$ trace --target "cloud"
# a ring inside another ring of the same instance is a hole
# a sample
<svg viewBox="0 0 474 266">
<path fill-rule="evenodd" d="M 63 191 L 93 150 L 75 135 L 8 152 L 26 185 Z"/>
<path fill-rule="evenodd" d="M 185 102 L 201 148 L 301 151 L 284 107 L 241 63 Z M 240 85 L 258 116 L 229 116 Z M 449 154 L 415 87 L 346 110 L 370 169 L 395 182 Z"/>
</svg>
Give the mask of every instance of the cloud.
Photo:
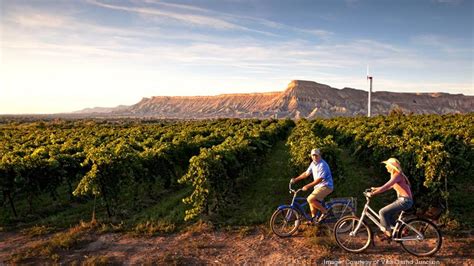
<svg viewBox="0 0 474 266">
<path fill-rule="evenodd" d="M 201 12 L 206 13 L 210 11 L 209 9 L 200 8 L 198 7 L 189 5 L 172 3 L 163 2 L 158 0 L 134 0 L 131 2 L 135 2 L 139 4 L 141 3 L 154 4 L 162 6 L 174 8 L 196 12 Z"/>
<path fill-rule="evenodd" d="M 200 15 L 195 13 L 186 13 L 147 7 L 135 7 L 123 6 L 108 4 L 95 0 L 87 0 L 88 3 L 101 7 L 110 9 L 136 13 L 142 15 L 152 17 L 150 18 L 160 20 L 164 18 L 170 19 L 185 25 L 191 25 L 213 29 L 226 30 L 237 30 L 270 35 L 275 35 L 275 34 L 259 30 L 249 28 L 227 21 L 224 19 L 213 16 Z M 177 7 L 182 10 L 199 11 L 206 11 L 208 10 L 182 5 L 161 3 L 157 2 L 159 4 L 170 7 Z"/>
<path fill-rule="evenodd" d="M 147 0 L 142 1 L 132 0 L 133 6 L 112 4 L 113 1 L 89 0 L 85 10 L 83 4 L 74 10 L 67 9 L 62 12 L 54 12 L 51 8 L 25 7 L 7 10 L 2 20 L 2 50 L 4 57 L 1 73 L 9 80 L 10 91 L 23 90 L 25 95 L 33 95 L 29 90 L 46 95 L 77 93 L 95 95 L 95 90 L 103 90 L 103 95 L 115 95 L 117 90 L 121 90 L 121 99 L 109 99 L 115 104 L 125 103 L 122 99 L 152 95 L 191 95 L 199 89 L 212 87 L 214 90 L 199 90 L 201 95 L 254 90 L 261 88 L 272 90 L 282 89 L 292 79 L 304 79 L 313 80 L 337 87 L 366 88 L 365 69 L 368 62 L 376 79 L 376 90 L 435 91 L 451 90 L 467 93 L 472 88 L 472 48 L 463 46 L 465 39 L 447 39 L 440 35 L 430 34 L 414 36 L 408 44 L 370 39 L 344 38 L 341 34 L 320 28 L 301 28 L 266 19 L 220 12 L 195 6 Z M 133 15 L 133 23 L 114 24 L 106 18 L 125 15 L 121 12 Z M 107 15 L 103 17 L 94 17 L 98 12 L 89 12 L 84 17 L 84 11 L 92 9 Z M 425 51 L 434 49 L 443 52 L 436 55 Z M 51 81 L 53 77 L 61 76 L 57 82 Z M 424 84 L 417 79 L 431 81 Z M 169 87 L 180 88 L 170 92 Z M 100 19 L 101 24 L 94 22 Z"/>
<path fill-rule="evenodd" d="M 423 35 L 418 35 L 411 38 L 411 42 L 416 45 L 421 46 L 425 46 L 437 49 L 445 53 L 451 57 L 458 55 L 459 56 L 465 56 L 470 54 L 472 59 L 472 55 L 474 52 L 474 47 L 459 48 L 463 45 L 460 45 L 461 39 L 454 39 L 450 37 L 433 34 L 421 34 Z M 472 38 L 470 42 L 472 45 Z"/>
<path fill-rule="evenodd" d="M 463 2 L 463 0 L 431 0 L 433 1 L 440 4 L 446 4 L 457 5 Z"/>
<path fill-rule="evenodd" d="M 7 19 L 11 21 L 22 27 L 49 28 L 58 28 L 68 24 L 71 21 L 67 17 L 59 15 L 53 15 L 47 14 L 22 12 L 23 13 L 17 13 Z"/>
</svg>

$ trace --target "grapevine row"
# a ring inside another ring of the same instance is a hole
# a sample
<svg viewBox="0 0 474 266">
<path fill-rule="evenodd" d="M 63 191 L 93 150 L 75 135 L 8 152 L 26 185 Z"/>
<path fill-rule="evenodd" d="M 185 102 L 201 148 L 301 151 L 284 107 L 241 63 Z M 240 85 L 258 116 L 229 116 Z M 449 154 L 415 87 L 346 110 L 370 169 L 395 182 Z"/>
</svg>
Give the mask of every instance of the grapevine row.
<svg viewBox="0 0 474 266">
<path fill-rule="evenodd" d="M 181 175 L 179 170 L 184 171 L 191 156 L 198 154 L 201 147 L 210 147 L 220 143 L 240 129 L 255 122 L 251 120 L 224 119 L 212 121 L 148 124 L 135 123 L 118 125 L 114 124 L 89 122 L 38 123 L 17 125 L 13 124 L 0 127 L 0 191 L 3 196 L 3 207 L 7 202 L 16 217 L 15 199 L 28 199 L 30 210 L 34 208 L 33 200 L 38 194 L 49 193 L 54 198 L 58 197 L 57 188 L 66 183 L 70 195 L 82 196 L 93 195 L 105 200 L 109 214 L 113 214 L 109 206 L 115 205 L 121 194 L 133 190 L 135 185 L 160 182 L 165 189 L 176 184 L 177 176 Z"/>
<path fill-rule="evenodd" d="M 202 148 L 200 154 L 191 158 L 188 172 L 178 181 L 181 183 L 187 183 L 193 185 L 193 190 L 192 194 L 182 200 L 183 202 L 190 205 L 190 209 L 186 210 L 185 220 L 189 220 L 199 216 L 219 212 L 220 208 L 225 206 L 229 197 L 238 192 L 236 188 L 237 179 L 243 170 L 249 167 L 255 167 L 255 165 L 265 152 L 269 150 L 276 141 L 285 137 L 289 129 L 295 124 L 290 120 L 283 120 L 279 121 L 262 121 L 242 130 L 232 137 L 228 137 L 223 143 L 209 148 Z"/>
<path fill-rule="evenodd" d="M 472 126 L 474 122 L 474 114 L 465 115 L 446 115 L 442 116 L 432 115 L 394 116 L 380 116 L 373 118 L 360 117 L 356 118 L 338 118 L 326 120 L 317 120 L 314 125 L 319 131 L 329 135 L 334 135 L 337 142 L 351 148 L 355 155 L 369 163 L 376 168 L 381 168 L 380 162 L 394 156 L 400 160 L 406 174 L 411 178 L 415 194 L 420 197 L 418 203 L 444 200 L 447 208 L 450 186 L 447 181 L 455 182 L 455 177 L 472 175 L 472 164 L 474 160 L 473 143 L 474 130 Z"/>
</svg>

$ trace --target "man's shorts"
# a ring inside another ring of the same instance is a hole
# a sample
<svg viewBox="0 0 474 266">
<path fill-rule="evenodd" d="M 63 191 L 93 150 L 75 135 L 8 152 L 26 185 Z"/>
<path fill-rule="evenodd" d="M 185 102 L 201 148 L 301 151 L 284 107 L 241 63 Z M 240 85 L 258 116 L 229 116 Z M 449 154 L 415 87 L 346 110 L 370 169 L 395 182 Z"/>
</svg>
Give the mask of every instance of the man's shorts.
<svg viewBox="0 0 474 266">
<path fill-rule="evenodd" d="M 316 200 L 321 201 L 327 196 L 334 190 L 326 186 L 321 186 L 316 188 L 315 188 L 313 192 L 308 196 L 307 200 L 309 201 L 313 201 L 313 199 L 318 199 Z"/>
</svg>

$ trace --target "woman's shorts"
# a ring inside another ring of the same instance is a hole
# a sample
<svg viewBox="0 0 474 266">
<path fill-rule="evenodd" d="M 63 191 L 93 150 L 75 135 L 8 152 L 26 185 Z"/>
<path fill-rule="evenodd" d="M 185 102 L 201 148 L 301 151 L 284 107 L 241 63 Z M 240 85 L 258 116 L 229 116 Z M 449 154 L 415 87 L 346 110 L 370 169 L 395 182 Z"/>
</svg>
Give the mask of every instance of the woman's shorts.
<svg viewBox="0 0 474 266">
<path fill-rule="evenodd" d="M 322 186 L 315 188 L 313 192 L 309 195 L 307 199 L 309 201 L 313 201 L 311 200 L 316 199 L 319 201 L 323 201 L 326 196 L 327 196 L 334 191 L 330 188 L 326 186 Z"/>
</svg>

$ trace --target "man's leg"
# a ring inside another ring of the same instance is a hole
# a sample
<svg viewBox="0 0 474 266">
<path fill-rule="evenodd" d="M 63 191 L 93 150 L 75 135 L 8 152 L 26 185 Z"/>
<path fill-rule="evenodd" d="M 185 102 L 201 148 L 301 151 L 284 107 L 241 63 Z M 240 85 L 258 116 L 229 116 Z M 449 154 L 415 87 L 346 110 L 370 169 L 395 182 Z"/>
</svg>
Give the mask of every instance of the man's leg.
<svg viewBox="0 0 474 266">
<path fill-rule="evenodd" d="M 321 203 L 318 199 L 314 198 L 315 199 L 311 201 L 310 206 L 312 206 L 312 216 L 314 217 L 316 214 L 317 210 L 319 210 L 323 213 L 327 213 L 327 210 Z M 313 211 L 314 209 L 314 213 Z"/>
<path fill-rule="evenodd" d="M 327 209 L 321 204 L 321 201 L 328 195 L 333 191 L 327 187 L 320 187 L 315 189 L 307 199 L 308 203 L 309 203 L 312 217 L 315 217 L 317 210 L 320 210 L 323 214 L 327 213 Z"/>
</svg>

